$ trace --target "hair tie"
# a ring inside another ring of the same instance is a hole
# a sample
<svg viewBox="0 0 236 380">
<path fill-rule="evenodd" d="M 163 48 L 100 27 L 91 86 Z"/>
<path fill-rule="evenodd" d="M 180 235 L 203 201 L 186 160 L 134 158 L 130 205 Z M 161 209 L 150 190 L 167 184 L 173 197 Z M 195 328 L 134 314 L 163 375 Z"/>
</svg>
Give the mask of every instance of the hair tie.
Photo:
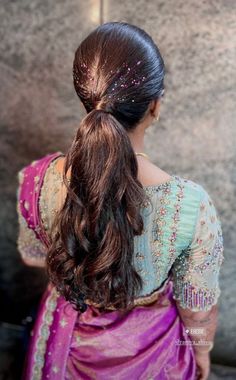
<svg viewBox="0 0 236 380">
<path fill-rule="evenodd" d="M 101 108 L 95 108 L 90 111 L 91 112 L 93 111 L 100 112 L 108 114 L 112 114 L 111 115 L 113 114 L 109 111 Z"/>
</svg>

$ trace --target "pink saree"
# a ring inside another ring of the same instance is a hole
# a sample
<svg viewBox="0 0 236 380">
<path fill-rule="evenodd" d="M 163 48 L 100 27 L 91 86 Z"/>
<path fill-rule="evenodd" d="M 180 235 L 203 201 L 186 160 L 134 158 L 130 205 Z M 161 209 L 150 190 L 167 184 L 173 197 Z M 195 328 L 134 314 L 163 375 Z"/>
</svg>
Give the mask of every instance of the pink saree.
<svg viewBox="0 0 236 380">
<path fill-rule="evenodd" d="M 101 380 L 111 379 L 122 380 L 135 379 L 142 380 L 195 380 L 196 366 L 193 348 L 190 339 L 180 318 L 173 296 L 173 283 L 168 277 L 162 287 L 156 291 L 157 298 L 154 302 L 144 305 L 138 305 L 124 315 L 120 314 L 118 310 L 108 310 L 105 314 L 101 314 L 98 308 L 90 304 L 84 313 L 77 312 L 63 297 L 59 295 L 54 287 L 50 283 L 42 298 L 37 317 L 33 330 L 26 360 L 23 378 L 25 380 L 75 380 L 79 379 L 84 380 L 96 379 Z M 24 178 L 19 188 L 20 210 L 30 229 L 34 231 L 36 239 L 40 240 L 44 245 L 48 244 L 46 234 L 41 223 L 38 205 L 40 190 L 45 172 L 51 161 L 62 153 L 57 152 L 46 156 L 24 168 Z"/>
</svg>

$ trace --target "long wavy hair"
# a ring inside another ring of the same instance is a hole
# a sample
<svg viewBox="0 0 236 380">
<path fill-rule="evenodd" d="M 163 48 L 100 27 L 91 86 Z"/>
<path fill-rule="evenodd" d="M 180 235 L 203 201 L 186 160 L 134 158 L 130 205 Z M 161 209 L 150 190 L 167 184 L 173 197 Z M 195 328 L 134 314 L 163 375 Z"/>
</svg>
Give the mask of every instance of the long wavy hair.
<svg viewBox="0 0 236 380">
<path fill-rule="evenodd" d="M 134 265 L 134 236 L 142 234 L 144 225 L 140 210 L 146 200 L 146 194 L 138 178 L 138 163 L 127 132 L 134 130 L 146 114 L 150 102 L 161 97 L 164 86 L 164 63 L 158 48 L 150 36 L 139 27 L 123 22 L 108 22 L 98 27 L 85 38 L 76 50 L 73 63 L 73 81 L 76 92 L 88 113 L 81 122 L 72 144 L 65 157 L 63 172 L 63 180 L 67 189 L 65 202 L 55 218 L 47 259 L 48 276 L 60 293 L 80 311 L 84 312 L 87 308 L 86 299 L 99 304 L 101 312 L 111 306 L 122 311 L 132 308 L 134 298 L 142 288 L 143 282 Z"/>
</svg>

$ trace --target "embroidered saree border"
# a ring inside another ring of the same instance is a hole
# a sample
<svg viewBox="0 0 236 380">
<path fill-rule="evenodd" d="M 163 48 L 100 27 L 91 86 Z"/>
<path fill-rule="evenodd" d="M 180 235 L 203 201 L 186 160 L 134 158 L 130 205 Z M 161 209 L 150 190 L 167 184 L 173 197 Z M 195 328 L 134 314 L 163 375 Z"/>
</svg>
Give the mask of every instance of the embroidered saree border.
<svg viewBox="0 0 236 380">
<path fill-rule="evenodd" d="M 36 339 L 35 347 L 35 351 L 33 357 L 33 362 L 31 378 L 33 380 L 42 380 L 43 369 L 45 361 L 45 356 L 47 348 L 47 342 L 50 335 L 50 328 L 53 322 L 53 315 L 57 306 L 57 300 L 59 296 L 55 288 L 52 288 L 51 293 L 48 297 L 45 304 L 45 309 L 43 313 L 41 325 L 38 331 L 38 335 Z"/>
</svg>

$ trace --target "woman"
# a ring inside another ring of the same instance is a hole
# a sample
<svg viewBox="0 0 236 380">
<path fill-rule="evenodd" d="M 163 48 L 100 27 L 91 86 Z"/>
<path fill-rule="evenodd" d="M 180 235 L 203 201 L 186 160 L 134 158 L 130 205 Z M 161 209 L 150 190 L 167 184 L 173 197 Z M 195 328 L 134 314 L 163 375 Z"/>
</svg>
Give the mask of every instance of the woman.
<svg viewBox="0 0 236 380">
<path fill-rule="evenodd" d="M 58 152 L 47 155 L 31 163 L 19 172 L 18 204 L 19 226 L 18 248 L 26 264 L 47 267 L 50 283 L 43 297 L 33 331 L 23 379 L 126 379 L 148 380 L 153 379 L 207 379 L 210 365 L 209 354 L 213 344 L 217 320 L 217 302 L 220 294 L 219 272 L 223 259 L 223 242 L 221 226 L 216 209 L 207 191 L 199 184 L 176 175 L 170 175 L 152 163 L 148 155 L 143 152 L 145 130 L 159 117 L 161 100 L 164 90 L 164 62 L 157 47 L 150 36 L 140 28 L 123 22 L 110 22 L 97 27 L 81 44 L 76 51 L 73 66 L 74 87 L 87 112 L 67 153 Z"/>
</svg>

